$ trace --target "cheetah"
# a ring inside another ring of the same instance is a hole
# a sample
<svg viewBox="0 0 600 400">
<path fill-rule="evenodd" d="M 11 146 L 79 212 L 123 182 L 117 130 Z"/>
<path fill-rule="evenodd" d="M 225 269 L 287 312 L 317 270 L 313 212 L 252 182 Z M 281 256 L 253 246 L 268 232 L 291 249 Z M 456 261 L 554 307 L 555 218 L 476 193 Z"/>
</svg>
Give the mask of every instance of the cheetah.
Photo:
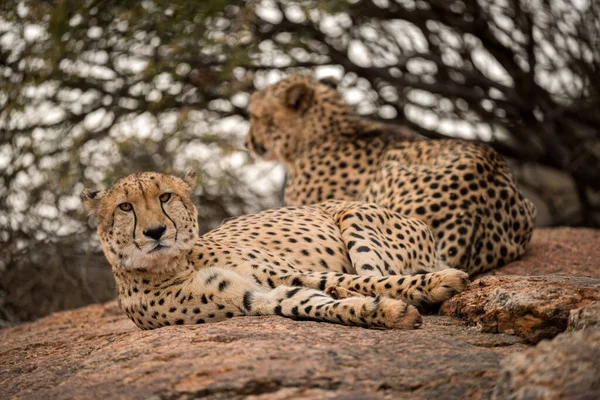
<svg viewBox="0 0 600 400">
<path fill-rule="evenodd" d="M 286 205 L 309 205 L 331 199 L 372 202 L 409 217 L 424 220 L 434 232 L 441 259 L 451 267 L 461 269 L 472 275 L 502 266 L 522 255 L 532 235 L 536 210 L 533 204 L 519 192 L 512 173 L 505 161 L 487 145 L 457 139 L 429 140 L 420 137 L 406 128 L 368 121 L 355 114 L 338 93 L 335 81 L 331 79 L 318 81 L 310 76 L 293 75 L 252 94 L 248 106 L 249 128 L 246 138 L 246 148 L 263 159 L 283 162 L 288 172 L 284 194 Z"/>
<path fill-rule="evenodd" d="M 216 229 L 200 236 L 198 232 L 197 210 L 190 198 L 196 183 L 195 173 L 188 173 L 183 178 L 145 171 L 122 178 L 106 191 L 84 190 L 81 195 L 84 206 L 98 221 L 97 230 L 105 256 L 112 266 L 121 307 L 140 329 L 152 329 L 171 325 L 208 323 L 238 316 L 275 315 L 298 319 L 309 319 L 377 329 L 411 329 L 419 327 L 423 321 L 416 306 L 439 303 L 462 291 L 468 283 L 468 274 L 448 267 L 437 258 L 433 235 L 424 222 L 402 216 L 376 204 L 332 201 L 317 205 L 281 208 L 228 220 Z"/>
</svg>

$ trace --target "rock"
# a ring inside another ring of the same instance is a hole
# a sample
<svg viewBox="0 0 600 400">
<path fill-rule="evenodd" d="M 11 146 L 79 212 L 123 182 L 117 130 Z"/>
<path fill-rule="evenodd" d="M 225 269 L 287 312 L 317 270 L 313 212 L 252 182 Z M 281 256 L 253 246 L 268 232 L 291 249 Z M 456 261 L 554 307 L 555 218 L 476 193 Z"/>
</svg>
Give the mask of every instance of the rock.
<svg viewBox="0 0 600 400">
<path fill-rule="evenodd" d="M 577 309 L 571 310 L 569 316 L 567 331 L 571 331 L 584 329 L 590 327 L 600 327 L 600 302 L 595 302 Z"/>
<path fill-rule="evenodd" d="M 518 335 L 533 343 L 539 342 L 540 340 L 553 337 L 567 328 L 570 310 L 578 308 L 600 299 L 600 279 L 596 278 L 561 275 L 527 276 L 492 276 L 480 278 L 472 283 L 469 289 L 445 302 L 440 309 L 442 314 L 460 318 L 483 332 L 499 332 Z"/>
<path fill-rule="evenodd" d="M 572 275 L 582 275 L 600 278 L 600 230 L 581 228 L 554 228 L 552 229 L 536 229 L 523 257 L 501 268 L 489 272 L 493 275 L 544 275 L 560 273 Z"/>
<path fill-rule="evenodd" d="M 551 341 L 542 341 L 536 347 L 509 356 L 503 361 L 499 380 L 493 394 L 493 399 L 600 399 L 600 328 L 590 328 L 582 331 L 561 334 Z"/>
<path fill-rule="evenodd" d="M 139 331 L 117 307 L 115 302 L 55 314 L 36 322 L 0 331 L 0 399 L 13 397 L 62 399 L 83 398 L 87 399 L 124 398 L 183 399 L 201 397 L 205 399 L 341 399 L 452 398 L 487 399 L 491 395 L 501 359 L 511 352 L 526 349 L 523 341 L 515 336 L 481 333 L 465 327 L 458 321 L 444 316 L 424 316 L 424 328 L 413 331 L 380 331 L 308 321 L 295 321 L 275 316 L 237 318 L 214 324 L 168 327 L 150 331 Z"/>
</svg>

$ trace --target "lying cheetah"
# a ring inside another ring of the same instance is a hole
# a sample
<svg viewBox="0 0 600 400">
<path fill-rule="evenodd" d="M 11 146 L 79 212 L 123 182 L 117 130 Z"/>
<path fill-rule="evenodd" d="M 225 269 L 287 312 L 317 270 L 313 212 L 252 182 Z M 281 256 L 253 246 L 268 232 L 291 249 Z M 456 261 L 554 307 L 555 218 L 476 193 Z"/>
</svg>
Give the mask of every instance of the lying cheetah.
<svg viewBox="0 0 600 400">
<path fill-rule="evenodd" d="M 105 254 L 113 269 L 122 308 L 139 328 L 150 329 L 176 324 L 192 324 L 217 321 L 236 316 L 276 314 L 293 318 L 305 318 L 373 328 L 415 328 L 421 324 L 421 318 L 415 306 L 443 301 L 465 288 L 469 278 L 463 271 L 446 268 L 437 258 L 432 234 L 424 222 L 407 218 L 374 204 L 333 201 L 318 205 L 276 209 L 227 221 L 220 227 L 200 237 L 198 233 L 197 212 L 190 198 L 196 182 L 195 174 L 189 173 L 182 179 L 173 176 L 147 172 L 124 177 L 106 191 L 84 190 L 81 196 L 86 209 L 98 219 L 98 232 Z"/>
<path fill-rule="evenodd" d="M 317 81 L 307 76 L 293 75 L 252 95 L 249 103 L 250 127 L 247 137 L 247 148 L 267 160 L 277 160 L 284 163 L 288 172 L 285 199 L 287 205 L 315 204 L 328 199 L 373 202 L 404 215 L 424 220 L 433 230 L 441 257 L 449 266 L 467 271 L 470 275 L 503 265 L 521 256 L 532 235 L 536 210 L 532 203 L 518 191 L 512 173 L 504 160 L 489 146 L 461 140 L 424 140 L 402 127 L 394 127 L 363 120 L 344 103 L 332 80 Z"/>
</svg>

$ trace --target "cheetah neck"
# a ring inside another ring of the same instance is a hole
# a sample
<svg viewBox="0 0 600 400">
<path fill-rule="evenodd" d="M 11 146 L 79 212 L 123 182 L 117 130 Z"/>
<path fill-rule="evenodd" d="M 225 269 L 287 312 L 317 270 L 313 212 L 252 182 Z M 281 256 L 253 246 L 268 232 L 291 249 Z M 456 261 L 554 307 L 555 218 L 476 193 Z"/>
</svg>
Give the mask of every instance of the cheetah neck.
<svg viewBox="0 0 600 400">
<path fill-rule="evenodd" d="M 151 291 L 157 288 L 171 286 L 184 281 L 194 272 L 193 268 L 188 265 L 186 257 L 181 256 L 167 265 L 160 268 L 149 268 L 127 269 L 120 265 L 113 265 L 113 271 L 117 288 L 119 293 L 119 297 L 130 296 L 134 293 L 139 293 L 150 290 Z"/>
<path fill-rule="evenodd" d="M 331 138 L 321 143 L 297 157 L 294 162 L 287 165 L 288 178 L 285 189 L 285 204 L 290 205 L 305 205 L 317 203 L 330 199 L 353 201 L 359 200 L 370 183 L 374 181 L 389 143 L 378 137 L 365 139 Z"/>
<path fill-rule="evenodd" d="M 321 112 L 316 112 L 306 115 L 302 122 L 302 129 L 297 137 L 301 139 L 292 139 L 288 142 L 286 142 L 281 150 L 280 158 L 289 169 L 294 164 L 297 159 L 319 147 L 337 141 L 344 142 L 357 137 L 368 128 L 369 124 L 354 113 L 346 111 L 339 113 L 333 111 L 325 115 Z"/>
</svg>

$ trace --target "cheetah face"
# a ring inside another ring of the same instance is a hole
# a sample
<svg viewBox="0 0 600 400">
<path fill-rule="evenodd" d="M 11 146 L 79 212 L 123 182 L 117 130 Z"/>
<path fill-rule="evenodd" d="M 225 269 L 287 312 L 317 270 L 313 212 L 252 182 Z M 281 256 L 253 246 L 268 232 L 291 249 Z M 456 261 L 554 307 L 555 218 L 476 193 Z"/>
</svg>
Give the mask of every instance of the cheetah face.
<svg viewBox="0 0 600 400">
<path fill-rule="evenodd" d="M 285 160 L 288 150 L 293 147 L 296 140 L 296 135 L 300 121 L 298 114 L 293 107 L 282 106 L 281 92 L 277 91 L 265 91 L 252 94 L 248 108 L 249 114 L 249 129 L 246 138 L 246 146 L 251 152 L 268 161 Z"/>
<path fill-rule="evenodd" d="M 315 128 L 315 124 L 323 125 L 325 115 L 321 112 L 322 116 L 318 115 L 320 100 L 333 107 L 339 97 L 332 80 L 317 81 L 309 77 L 300 75 L 294 75 L 256 92 L 251 96 L 248 109 L 250 119 L 248 132 L 246 138 L 246 147 L 253 153 L 266 160 L 277 160 L 285 162 L 292 161 L 301 148 L 310 142 L 320 132 Z"/>
<path fill-rule="evenodd" d="M 83 191 L 81 196 L 85 206 L 98 220 L 98 233 L 106 256 L 111 264 L 128 269 L 152 269 L 171 264 L 186 251 L 190 249 L 198 237 L 197 212 L 190 198 L 195 185 L 195 173 L 188 173 L 183 180 L 173 176 L 147 172 L 128 176 L 120 180 L 112 187 L 106 191 L 96 192 L 87 189 Z"/>
</svg>

